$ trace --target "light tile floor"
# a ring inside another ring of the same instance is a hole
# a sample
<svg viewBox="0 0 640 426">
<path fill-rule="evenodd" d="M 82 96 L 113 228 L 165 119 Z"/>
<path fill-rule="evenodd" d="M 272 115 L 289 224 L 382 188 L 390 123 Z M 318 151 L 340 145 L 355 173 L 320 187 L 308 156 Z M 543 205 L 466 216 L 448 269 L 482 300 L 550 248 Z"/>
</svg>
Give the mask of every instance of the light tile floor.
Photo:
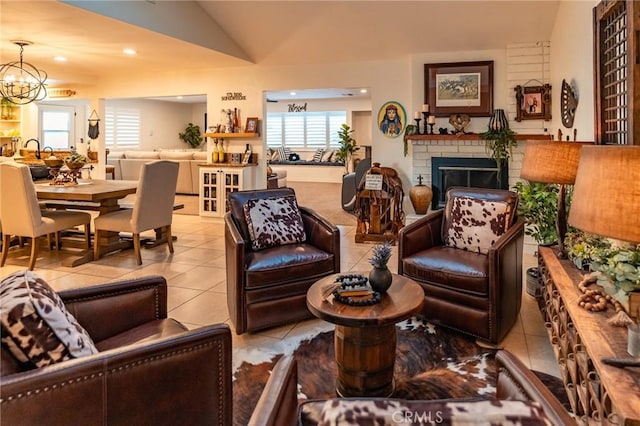
<svg viewBox="0 0 640 426">
<path fill-rule="evenodd" d="M 205 219 L 195 216 L 174 214 L 172 231 L 178 240 L 174 243 L 175 253 L 170 255 L 166 245 L 142 250 L 143 265 L 137 265 L 132 250 L 111 254 L 95 262 L 72 268 L 62 266 L 61 262 L 69 254 L 41 249 L 36 264 L 35 272 L 49 282 L 55 290 L 60 290 L 155 274 L 166 276 L 169 285 L 168 298 L 169 315 L 192 328 L 214 323 L 227 322 L 232 329 L 226 304 L 224 234 L 223 222 L 218 219 Z M 533 298 L 523 291 L 522 308 L 519 320 L 501 345 L 515 354 L 530 368 L 558 376 L 558 370 L 541 315 Z M 279 327 L 253 334 L 233 335 L 234 348 L 244 347 L 259 352 L 262 346 L 294 341 L 312 329 L 328 327 L 322 320 L 313 319 L 296 324 Z M 354 242 L 355 226 L 339 226 L 341 233 L 341 271 L 369 271 L 370 244 L 358 244 Z M 6 265 L 0 269 L 0 278 L 23 268 L 28 264 L 29 250 L 28 246 L 22 249 L 12 248 Z M 525 254 L 524 269 L 534 265 L 536 261 L 533 256 Z M 389 264 L 393 272 L 397 269 L 396 247 Z"/>
</svg>

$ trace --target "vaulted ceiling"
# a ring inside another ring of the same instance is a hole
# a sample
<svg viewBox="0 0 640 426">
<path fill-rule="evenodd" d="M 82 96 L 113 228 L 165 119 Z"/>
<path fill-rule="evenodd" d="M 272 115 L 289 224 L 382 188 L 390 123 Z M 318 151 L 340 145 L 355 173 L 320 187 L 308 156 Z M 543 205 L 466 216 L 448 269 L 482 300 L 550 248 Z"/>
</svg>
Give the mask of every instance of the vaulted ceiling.
<svg viewBox="0 0 640 426">
<path fill-rule="evenodd" d="M 24 59 L 49 73 L 49 86 L 68 86 L 97 83 L 102 76 L 120 73 L 130 75 L 140 70 L 157 72 L 195 69 L 259 65 L 274 66 L 301 64 L 376 61 L 401 58 L 414 54 L 444 51 L 503 49 L 509 43 L 549 40 L 559 1 L 325 1 L 321 0 L 279 1 L 53 1 L 14 1 L 0 0 L 0 63 L 16 60 L 20 51 L 10 40 L 29 40 L 35 44 L 25 48 Z M 121 54 L 125 47 L 135 48 L 137 55 L 131 57 Z M 67 57 L 67 62 L 60 63 L 53 60 L 56 55 Z"/>
</svg>

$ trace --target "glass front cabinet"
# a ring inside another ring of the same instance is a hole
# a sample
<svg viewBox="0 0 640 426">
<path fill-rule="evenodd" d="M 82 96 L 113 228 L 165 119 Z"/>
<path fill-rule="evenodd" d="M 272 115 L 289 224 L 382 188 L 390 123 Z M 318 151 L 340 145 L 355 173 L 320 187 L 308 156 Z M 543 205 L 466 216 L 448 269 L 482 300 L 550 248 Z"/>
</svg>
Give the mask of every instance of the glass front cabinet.
<svg viewBox="0 0 640 426">
<path fill-rule="evenodd" d="M 227 210 L 226 200 L 229 193 L 244 190 L 254 189 L 254 173 L 255 167 L 251 166 L 241 167 L 227 167 L 211 165 L 200 167 L 199 211 L 200 216 L 219 217 L 223 217 Z"/>
</svg>

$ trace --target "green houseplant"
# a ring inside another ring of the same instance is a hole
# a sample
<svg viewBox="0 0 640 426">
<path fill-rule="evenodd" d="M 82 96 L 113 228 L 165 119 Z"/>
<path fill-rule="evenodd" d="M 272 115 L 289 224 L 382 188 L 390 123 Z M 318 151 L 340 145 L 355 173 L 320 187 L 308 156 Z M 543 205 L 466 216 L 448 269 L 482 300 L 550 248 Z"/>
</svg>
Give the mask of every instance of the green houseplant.
<svg viewBox="0 0 640 426">
<path fill-rule="evenodd" d="M 489 128 L 486 132 L 480 134 L 480 138 L 485 141 L 487 152 L 490 158 L 495 159 L 498 170 L 498 176 L 501 172 L 502 166 L 506 164 L 510 158 L 512 153 L 512 149 L 517 146 L 516 132 L 506 127 L 497 130 Z"/>
<path fill-rule="evenodd" d="M 179 138 L 183 141 L 188 144 L 193 148 L 196 148 L 202 143 L 203 139 L 200 128 L 199 126 L 189 122 L 183 133 L 179 133 Z"/>
<path fill-rule="evenodd" d="M 346 173 L 349 173 L 349 165 L 352 156 L 356 151 L 360 149 L 352 135 L 353 135 L 354 130 L 349 127 L 345 122 L 338 131 L 339 142 L 340 146 L 335 152 L 335 156 L 338 160 L 343 161 L 345 165 Z"/>
<path fill-rule="evenodd" d="M 408 124 L 405 128 L 404 134 L 403 137 L 403 142 L 404 156 L 406 157 L 408 154 L 408 142 L 411 137 L 412 136 L 419 133 L 419 131 L 418 126 L 417 126 L 413 124 Z"/>
<path fill-rule="evenodd" d="M 542 183 L 518 181 L 513 189 L 519 194 L 518 210 L 518 214 L 523 217 L 526 224 L 525 233 L 533 238 L 538 244 L 545 245 L 553 244 L 557 240 L 556 223 L 558 196 L 558 187 L 554 185 L 549 185 Z M 537 267 L 527 268 L 527 293 L 533 296 L 538 296 L 541 288 L 539 281 L 539 272 Z"/>
</svg>

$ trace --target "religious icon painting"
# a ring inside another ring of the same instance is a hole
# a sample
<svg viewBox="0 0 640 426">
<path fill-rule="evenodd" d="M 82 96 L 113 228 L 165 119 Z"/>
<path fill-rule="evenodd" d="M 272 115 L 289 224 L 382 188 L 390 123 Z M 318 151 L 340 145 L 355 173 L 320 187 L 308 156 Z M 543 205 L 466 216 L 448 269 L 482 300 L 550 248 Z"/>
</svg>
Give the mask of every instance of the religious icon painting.
<svg viewBox="0 0 640 426">
<path fill-rule="evenodd" d="M 405 110 L 403 106 L 397 102 L 393 101 L 389 101 L 382 105 L 378 113 L 377 120 L 380 131 L 387 137 L 395 138 L 402 134 L 407 123 L 407 118 Z"/>
</svg>

